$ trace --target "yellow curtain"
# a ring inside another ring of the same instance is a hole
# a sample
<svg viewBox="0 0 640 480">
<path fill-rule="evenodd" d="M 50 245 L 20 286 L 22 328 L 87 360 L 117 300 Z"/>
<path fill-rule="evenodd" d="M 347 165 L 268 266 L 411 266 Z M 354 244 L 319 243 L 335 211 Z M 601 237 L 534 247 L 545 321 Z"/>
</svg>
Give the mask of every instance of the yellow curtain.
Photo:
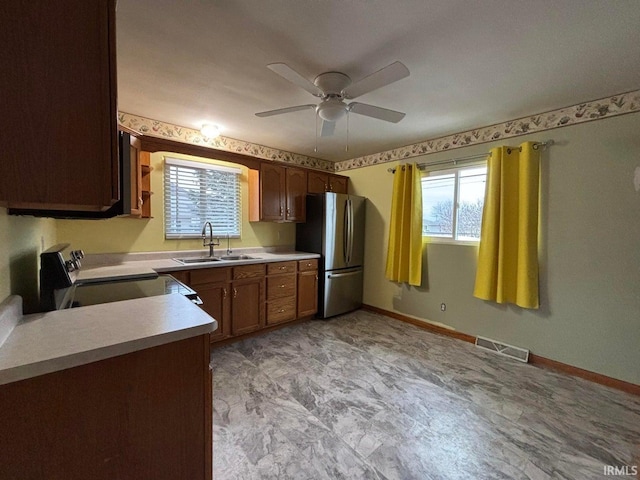
<svg viewBox="0 0 640 480">
<path fill-rule="evenodd" d="M 488 164 L 487 178 L 478 261 L 474 293 L 475 297 L 500 303 L 512 303 L 524 308 L 537 309 L 539 305 L 538 278 L 538 215 L 539 193 L 539 152 L 533 148 L 533 142 L 526 142 L 518 148 L 500 147 L 492 149 Z"/>
<path fill-rule="evenodd" d="M 406 164 L 397 167 L 394 176 L 391 217 L 387 256 L 386 273 L 386 278 L 396 282 L 402 282 L 417 286 L 421 285 L 422 269 L 422 202 L 421 179 L 420 171 L 416 164 Z"/>
</svg>

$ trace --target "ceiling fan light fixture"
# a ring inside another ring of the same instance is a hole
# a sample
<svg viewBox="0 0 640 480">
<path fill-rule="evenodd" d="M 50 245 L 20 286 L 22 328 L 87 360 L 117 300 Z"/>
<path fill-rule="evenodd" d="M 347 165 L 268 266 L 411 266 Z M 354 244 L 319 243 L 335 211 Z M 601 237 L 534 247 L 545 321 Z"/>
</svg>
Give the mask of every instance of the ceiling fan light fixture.
<svg viewBox="0 0 640 480">
<path fill-rule="evenodd" d="M 320 104 L 317 111 L 319 117 L 324 120 L 330 122 L 334 122 L 343 117 L 346 113 L 346 105 L 342 101 L 335 99 L 329 99 Z"/>
<path fill-rule="evenodd" d="M 203 137 L 211 139 L 217 138 L 221 134 L 220 129 L 217 125 L 209 124 L 203 124 L 200 131 Z"/>
</svg>

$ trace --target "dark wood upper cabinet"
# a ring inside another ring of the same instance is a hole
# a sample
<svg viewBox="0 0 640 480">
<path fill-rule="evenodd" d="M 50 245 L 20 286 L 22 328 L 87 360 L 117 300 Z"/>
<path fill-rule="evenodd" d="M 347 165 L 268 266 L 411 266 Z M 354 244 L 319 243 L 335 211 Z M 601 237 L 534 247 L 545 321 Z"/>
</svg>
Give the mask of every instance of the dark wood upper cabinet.
<svg viewBox="0 0 640 480">
<path fill-rule="evenodd" d="M 262 163 L 260 173 L 260 220 L 265 221 L 283 221 L 285 213 L 285 199 L 286 201 L 285 187 L 286 183 L 285 168 L 280 166 Z"/>
<path fill-rule="evenodd" d="M 285 189 L 286 201 L 285 220 L 295 222 L 303 222 L 306 218 L 306 205 L 307 183 L 307 172 L 302 169 L 286 167 L 286 184 Z"/>
<path fill-rule="evenodd" d="M 62 210 L 104 211 L 119 199 L 116 86 L 115 0 L 60 0 L 53 2 L 34 2 L 12 1 L 0 2 L 0 89 L 3 103 L 0 128 L 5 134 L 0 145 L 0 201 L 5 205 L 21 208 L 54 208 Z"/>
<path fill-rule="evenodd" d="M 308 183 L 307 185 L 308 193 L 323 193 L 327 192 L 342 193 L 348 193 L 348 177 L 336 175 L 315 171 L 308 171 Z"/>
<path fill-rule="evenodd" d="M 249 172 L 250 207 L 249 212 L 249 221 L 301 222 L 305 222 L 306 217 L 307 171 L 301 168 L 286 167 L 265 162 L 261 164 L 259 173 L 254 170 Z"/>
</svg>

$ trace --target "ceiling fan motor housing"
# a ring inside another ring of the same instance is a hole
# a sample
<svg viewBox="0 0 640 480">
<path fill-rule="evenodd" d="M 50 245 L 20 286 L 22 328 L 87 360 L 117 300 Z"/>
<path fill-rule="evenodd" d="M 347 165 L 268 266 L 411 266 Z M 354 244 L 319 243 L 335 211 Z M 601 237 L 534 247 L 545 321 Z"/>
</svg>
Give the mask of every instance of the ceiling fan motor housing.
<svg viewBox="0 0 640 480">
<path fill-rule="evenodd" d="M 324 94 L 323 97 L 328 97 L 332 95 L 342 97 L 342 90 L 343 90 L 352 83 L 350 77 L 345 74 L 338 72 L 327 72 L 319 75 L 315 78 L 314 83 L 317 87 L 321 89 Z"/>
</svg>

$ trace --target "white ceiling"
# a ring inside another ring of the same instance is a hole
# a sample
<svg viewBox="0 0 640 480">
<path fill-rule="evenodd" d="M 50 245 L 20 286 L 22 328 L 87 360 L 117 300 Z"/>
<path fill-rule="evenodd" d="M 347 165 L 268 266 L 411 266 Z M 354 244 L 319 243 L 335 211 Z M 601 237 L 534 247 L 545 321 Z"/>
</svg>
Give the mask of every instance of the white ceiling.
<svg viewBox="0 0 640 480">
<path fill-rule="evenodd" d="M 335 162 L 605 97 L 640 88 L 640 0 L 182 0 L 118 0 L 117 21 L 119 110 L 199 130 L 204 121 L 220 125 L 225 136 Z M 346 119 L 338 121 L 334 137 L 318 139 L 318 152 L 314 152 L 315 122 L 313 109 L 267 118 L 255 117 L 256 112 L 315 102 L 319 100 L 265 68 L 268 63 L 284 62 L 312 81 L 320 72 L 341 71 L 356 81 L 397 60 L 403 62 L 412 74 L 407 78 L 358 98 L 362 102 L 404 112 L 407 116 L 397 125 L 354 114 L 349 119 L 349 151 L 345 153 Z"/>
</svg>

